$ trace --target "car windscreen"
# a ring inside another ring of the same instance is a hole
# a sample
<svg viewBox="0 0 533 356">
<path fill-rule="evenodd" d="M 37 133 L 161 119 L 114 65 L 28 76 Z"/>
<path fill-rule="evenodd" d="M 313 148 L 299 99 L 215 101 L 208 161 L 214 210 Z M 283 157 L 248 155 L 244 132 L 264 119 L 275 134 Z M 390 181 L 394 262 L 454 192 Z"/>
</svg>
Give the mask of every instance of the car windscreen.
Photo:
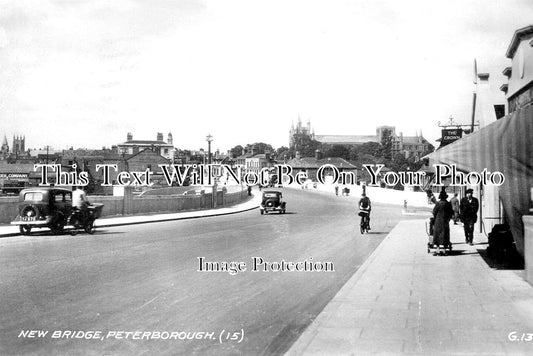
<svg viewBox="0 0 533 356">
<path fill-rule="evenodd" d="M 42 201 L 43 195 L 43 193 L 41 192 L 29 192 L 24 194 L 24 201 Z"/>
<path fill-rule="evenodd" d="M 265 193 L 264 196 L 266 198 L 274 198 L 278 197 L 278 194 L 272 193 Z"/>
</svg>

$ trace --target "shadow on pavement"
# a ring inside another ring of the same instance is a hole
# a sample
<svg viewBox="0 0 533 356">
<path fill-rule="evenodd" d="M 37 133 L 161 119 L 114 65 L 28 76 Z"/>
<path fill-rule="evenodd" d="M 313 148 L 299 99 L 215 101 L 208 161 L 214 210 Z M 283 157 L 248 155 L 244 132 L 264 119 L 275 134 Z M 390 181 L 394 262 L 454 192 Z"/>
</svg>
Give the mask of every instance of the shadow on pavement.
<svg viewBox="0 0 533 356">
<path fill-rule="evenodd" d="M 452 256 L 467 255 L 473 255 L 478 254 L 477 252 L 464 250 L 453 250 L 449 252 L 448 251 L 448 255 Z"/>
<path fill-rule="evenodd" d="M 501 270 L 524 270 L 524 260 L 517 252 L 513 251 L 506 252 L 495 254 L 497 253 L 491 254 L 485 249 L 478 249 L 478 254 L 482 257 L 489 267 Z"/>
<path fill-rule="evenodd" d="M 96 229 L 93 234 L 89 234 L 84 231 L 80 231 L 77 235 L 85 235 L 90 236 L 95 235 L 93 236 L 100 235 L 109 235 L 113 234 L 114 235 L 119 234 L 123 234 L 126 232 L 122 231 L 114 231 L 112 232 L 108 230 L 104 230 Z"/>
<path fill-rule="evenodd" d="M 274 215 L 272 216 L 281 215 L 294 215 L 298 213 L 294 212 L 286 212 L 283 214 L 275 212 L 271 213 L 266 213 L 263 215 Z"/>
</svg>

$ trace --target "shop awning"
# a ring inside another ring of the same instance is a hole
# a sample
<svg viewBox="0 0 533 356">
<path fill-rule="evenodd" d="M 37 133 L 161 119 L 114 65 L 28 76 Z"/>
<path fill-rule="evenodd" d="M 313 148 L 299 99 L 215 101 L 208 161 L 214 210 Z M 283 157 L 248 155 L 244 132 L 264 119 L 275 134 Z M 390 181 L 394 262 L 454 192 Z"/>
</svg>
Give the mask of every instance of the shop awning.
<svg viewBox="0 0 533 356">
<path fill-rule="evenodd" d="M 430 160 L 430 164 L 438 163 L 451 165 L 455 164 L 458 169 L 465 172 L 482 172 L 485 168 L 490 172 L 498 171 L 504 174 L 506 181 L 500 188 L 500 197 L 517 245 L 517 249 L 523 254 L 523 230 L 521 216 L 529 213 L 530 195 L 530 189 L 533 185 L 533 106 L 529 106 L 513 113 L 427 156 Z"/>
</svg>

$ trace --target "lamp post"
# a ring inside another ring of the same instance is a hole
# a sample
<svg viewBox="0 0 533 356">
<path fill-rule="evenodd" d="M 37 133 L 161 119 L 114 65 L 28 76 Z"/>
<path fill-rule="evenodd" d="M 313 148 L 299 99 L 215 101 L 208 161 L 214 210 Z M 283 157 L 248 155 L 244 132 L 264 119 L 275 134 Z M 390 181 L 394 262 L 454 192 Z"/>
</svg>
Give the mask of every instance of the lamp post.
<svg viewBox="0 0 533 356">
<path fill-rule="evenodd" d="M 206 141 L 208 142 L 208 156 L 207 163 L 210 164 L 211 164 L 211 143 L 213 140 L 213 139 L 212 135 L 208 134 L 206 137 Z"/>
</svg>

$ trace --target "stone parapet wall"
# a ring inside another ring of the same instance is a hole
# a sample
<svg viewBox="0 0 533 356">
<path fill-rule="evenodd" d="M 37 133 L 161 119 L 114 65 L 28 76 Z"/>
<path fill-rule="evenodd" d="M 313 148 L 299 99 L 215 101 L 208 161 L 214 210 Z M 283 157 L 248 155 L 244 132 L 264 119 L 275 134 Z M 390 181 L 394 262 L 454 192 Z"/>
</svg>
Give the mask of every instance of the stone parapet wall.
<svg viewBox="0 0 533 356">
<path fill-rule="evenodd" d="M 98 203 L 105 204 L 102 213 L 102 217 L 112 216 L 159 213 L 173 213 L 183 211 L 210 209 L 240 203 L 248 198 L 246 190 L 229 193 L 223 190 L 216 191 L 216 199 L 213 199 L 212 189 L 207 188 L 205 194 L 187 195 L 158 195 L 134 196 L 131 189 L 125 189 L 124 196 L 88 196 L 89 200 L 93 203 Z M 18 214 L 18 197 L 11 197 L 7 198 L 0 198 L 0 224 L 9 224 Z"/>
</svg>

